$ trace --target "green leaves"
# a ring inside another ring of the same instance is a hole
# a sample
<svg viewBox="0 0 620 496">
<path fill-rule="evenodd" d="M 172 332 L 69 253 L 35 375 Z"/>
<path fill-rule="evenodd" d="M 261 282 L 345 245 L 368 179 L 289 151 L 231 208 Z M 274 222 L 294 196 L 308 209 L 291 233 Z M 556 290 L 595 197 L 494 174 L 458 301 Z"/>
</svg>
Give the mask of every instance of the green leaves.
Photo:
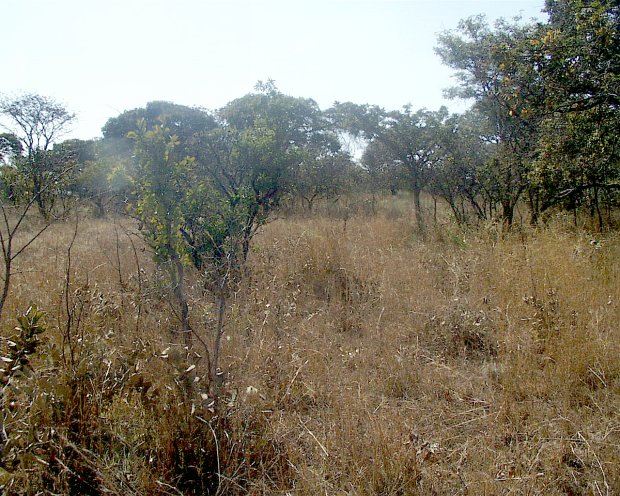
<svg viewBox="0 0 620 496">
<path fill-rule="evenodd" d="M 174 128 L 159 124 L 150 125 L 146 118 L 139 119 L 129 135 L 135 142 L 136 170 L 134 175 L 135 193 L 137 200 L 135 211 L 143 223 L 143 233 L 158 262 L 162 264 L 178 259 L 193 265 L 214 281 L 225 277 L 230 279 L 246 258 L 251 238 L 276 204 L 279 196 L 290 184 L 290 179 L 310 151 L 319 153 L 335 148 L 336 139 L 326 131 L 326 123 L 314 101 L 284 96 L 270 83 L 258 88 L 259 92 L 235 100 L 220 111 L 217 127 L 204 126 L 190 135 L 177 135 Z"/>
<path fill-rule="evenodd" d="M 620 6 L 612 0 L 550 0 L 545 3 L 550 22 L 532 25 L 499 21 L 492 30 L 481 16 L 461 21 L 457 31 L 440 34 L 437 52 L 445 63 L 456 70 L 461 84 L 452 94 L 475 99 L 475 108 L 484 114 L 496 128 L 497 153 L 494 161 L 497 165 L 496 184 L 500 193 L 502 206 L 510 213 L 522 192 L 527 190 L 534 217 L 542 210 L 553 206 L 567 197 L 572 207 L 589 198 L 593 211 L 601 200 L 613 202 L 613 196 L 620 173 L 619 147 L 620 123 L 620 104 L 618 75 L 620 70 Z"/>
<path fill-rule="evenodd" d="M 35 353 L 40 342 L 39 335 L 46 331 L 45 314 L 36 307 L 36 305 L 31 305 L 26 312 L 17 317 L 18 324 L 15 328 L 16 333 L 6 340 L 7 346 L 7 351 L 1 356 L 2 366 L 0 369 L 0 379 L 3 385 L 7 384 L 12 376 L 23 373 L 30 365 L 29 356 Z"/>
</svg>

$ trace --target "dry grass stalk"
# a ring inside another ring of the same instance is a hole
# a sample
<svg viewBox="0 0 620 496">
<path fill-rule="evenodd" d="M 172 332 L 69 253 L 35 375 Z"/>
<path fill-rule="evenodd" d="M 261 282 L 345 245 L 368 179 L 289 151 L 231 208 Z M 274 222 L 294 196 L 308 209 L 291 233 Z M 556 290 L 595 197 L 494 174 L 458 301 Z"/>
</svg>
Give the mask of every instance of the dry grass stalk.
<svg viewBox="0 0 620 496">
<path fill-rule="evenodd" d="M 68 275 L 67 252 L 73 233 L 72 225 L 53 225 L 19 261 L 19 271 L 4 311 L 12 316 L 31 301 L 47 312 L 46 350 L 32 358 L 33 373 L 13 382 L 4 397 L 5 425 L 9 441 L 0 478 L 7 494 L 33 494 L 38 491 L 112 493 L 126 489 L 141 494 L 380 494 L 620 494 L 620 334 L 620 241 L 613 235 L 596 237 L 558 227 L 501 235 L 492 229 L 462 231 L 445 224 L 420 241 L 401 202 L 379 207 L 377 216 L 347 215 L 346 230 L 337 215 L 283 218 L 265 226 L 250 257 L 248 279 L 234 297 L 222 342 L 222 385 L 226 414 L 213 419 L 201 360 L 193 370 L 195 397 L 183 397 L 181 382 L 190 365 L 170 334 L 177 324 L 148 255 L 136 239 L 115 234 L 132 226 L 100 220 L 81 222 L 72 250 Z M 59 360 L 66 347 L 66 295 L 82 306 L 82 317 L 69 338 L 80 339 L 71 368 Z M 194 313 L 205 317 L 193 326 L 208 328 L 217 314 L 196 279 L 188 281 L 188 297 Z M 5 320 L 3 331 L 8 337 L 13 325 Z"/>
</svg>

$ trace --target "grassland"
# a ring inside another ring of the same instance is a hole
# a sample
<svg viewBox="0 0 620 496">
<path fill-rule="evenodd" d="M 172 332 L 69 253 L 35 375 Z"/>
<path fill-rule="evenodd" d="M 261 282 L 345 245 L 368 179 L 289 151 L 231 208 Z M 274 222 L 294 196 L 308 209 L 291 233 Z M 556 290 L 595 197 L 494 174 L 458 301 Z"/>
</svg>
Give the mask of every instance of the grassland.
<svg viewBox="0 0 620 496">
<path fill-rule="evenodd" d="M 370 495 L 485 494 L 620 495 L 620 240 L 617 233 L 595 234 L 557 218 L 542 228 L 517 227 L 507 234 L 494 225 L 462 229 L 442 220 L 422 239 L 412 224 L 409 198 L 384 198 L 374 214 L 317 209 L 312 215 L 284 215 L 265 226 L 254 240 L 246 279 L 229 303 L 222 355 L 222 402 L 217 417 L 207 393 L 199 343 L 188 357 L 175 332 L 179 324 L 163 278 L 138 236 L 137 226 L 127 219 L 83 220 L 54 225 L 20 259 L 1 329 L 6 338 L 15 334 L 15 318 L 33 303 L 45 313 L 46 330 L 23 373 L 13 375 L 2 398 L 7 438 L 0 478 L 5 494 L 210 494 Z M 190 282 L 191 319 L 194 332 L 206 342 L 214 325 L 214 307 L 196 275 Z"/>
</svg>

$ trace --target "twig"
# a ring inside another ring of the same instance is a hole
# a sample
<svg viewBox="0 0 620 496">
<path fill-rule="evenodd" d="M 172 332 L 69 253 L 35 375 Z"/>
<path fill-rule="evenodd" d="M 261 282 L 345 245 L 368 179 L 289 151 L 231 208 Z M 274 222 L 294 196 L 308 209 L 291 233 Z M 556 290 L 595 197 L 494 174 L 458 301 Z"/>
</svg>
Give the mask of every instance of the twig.
<svg viewBox="0 0 620 496">
<path fill-rule="evenodd" d="M 174 493 L 165 492 L 167 493 L 165 494 L 176 494 L 180 496 L 184 496 L 182 492 L 175 487 L 171 485 L 161 481 L 157 480 L 158 481 L 155 481 L 157 485 L 163 486 L 172 490 L 176 492 Z"/>
<path fill-rule="evenodd" d="M 318 439 L 314 434 L 307 426 L 298 415 L 298 419 L 303 428 L 305 429 L 316 442 L 324 453 L 326 457 L 329 457 L 329 453 L 325 447 Z"/>
<path fill-rule="evenodd" d="M 284 396 L 288 396 L 290 392 L 292 386 L 301 370 L 304 366 L 308 364 L 308 359 L 306 362 L 299 367 L 294 375 L 294 376 L 290 382 L 285 392 Z"/>
<path fill-rule="evenodd" d="M 218 479 L 218 486 L 215 493 L 217 495 L 219 492 L 221 485 L 222 478 L 221 473 L 220 458 L 219 449 L 219 445 L 216 433 L 210 423 L 206 420 L 199 416 L 196 416 L 197 419 L 207 425 L 211 431 L 214 439 L 216 450 L 217 471 Z"/>
<path fill-rule="evenodd" d="M 603 477 L 603 481 L 605 488 L 605 495 L 609 496 L 610 492 L 610 488 L 607 480 L 605 471 L 599 458 L 594 450 L 586 438 L 582 434 L 579 430 L 577 434 L 579 438 L 583 441 L 591 452 L 594 457 L 601 472 Z M 600 488 L 599 491 L 600 494 Z"/>
</svg>

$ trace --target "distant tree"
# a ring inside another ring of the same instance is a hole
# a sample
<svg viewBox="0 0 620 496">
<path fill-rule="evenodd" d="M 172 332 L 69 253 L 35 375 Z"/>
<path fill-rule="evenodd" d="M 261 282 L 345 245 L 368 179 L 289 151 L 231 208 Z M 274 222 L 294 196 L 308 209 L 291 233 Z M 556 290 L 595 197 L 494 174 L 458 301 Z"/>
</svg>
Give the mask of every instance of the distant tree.
<svg viewBox="0 0 620 496">
<path fill-rule="evenodd" d="M 441 151 L 437 133 L 448 116 L 447 108 L 443 107 L 437 112 L 429 111 L 424 109 L 413 112 L 409 106 L 403 107 L 402 111 L 387 112 L 376 106 L 337 103 L 329 112 L 337 126 L 355 136 L 362 136 L 369 144 L 380 143 L 380 148 L 372 144 L 373 159 L 382 159 L 385 166 L 400 168 L 406 176 L 408 186 L 413 193 L 417 226 L 422 233 L 425 229 L 425 220 L 420 198 L 422 190 L 428 185 L 433 175 L 435 167 L 439 163 Z"/>
<path fill-rule="evenodd" d="M 367 190 L 372 194 L 372 203 L 373 213 L 375 210 L 376 198 L 379 193 L 383 191 L 388 191 L 392 194 L 396 194 L 399 190 L 407 188 L 407 181 L 405 172 L 400 164 L 394 161 L 386 145 L 379 141 L 373 141 L 366 146 L 361 157 L 360 164 L 361 168 L 366 172 L 367 186 Z"/>
<path fill-rule="evenodd" d="M 298 166 L 294 175 L 292 189 L 294 193 L 302 202 L 307 209 L 311 211 L 316 200 L 321 199 L 336 198 L 347 190 L 351 186 L 353 169 L 354 165 L 349 155 L 341 152 L 324 154 L 312 150 Z"/>
<path fill-rule="evenodd" d="M 294 193 L 295 179 L 303 168 L 314 161 L 336 157 L 341 153 L 338 138 L 315 101 L 281 94 L 272 81 L 257 84 L 256 91 L 231 102 L 218 113 L 220 127 L 208 135 L 202 153 L 196 157 L 205 175 L 211 179 L 218 193 L 229 202 L 241 197 L 247 208 L 244 221 L 243 260 L 247 258 L 251 238 L 273 209 L 278 205 L 282 195 L 287 192 Z"/>
<path fill-rule="evenodd" d="M 216 125 L 214 117 L 208 112 L 203 109 L 181 105 L 165 101 L 151 101 L 144 107 L 126 111 L 116 117 L 110 118 L 102 129 L 103 138 L 111 149 L 113 142 L 116 154 L 132 154 L 134 142 L 128 138 L 129 133 L 138 131 L 138 123 L 143 121 L 148 129 L 158 126 L 163 126 L 169 129 L 171 133 L 177 137 L 181 146 L 188 146 L 198 135 L 206 130 L 213 129 Z"/>
<path fill-rule="evenodd" d="M 2 133 L 0 136 L 0 162 L 8 164 L 17 157 L 21 156 L 23 150 L 22 143 L 16 135 L 12 133 Z"/>
<path fill-rule="evenodd" d="M 52 145 L 67 131 L 75 116 L 62 105 L 50 98 L 35 94 L 28 94 L 12 99 L 7 98 L 0 100 L 0 113 L 10 122 L 7 126 L 19 140 L 22 146 L 22 155 L 15 161 L 15 165 L 29 180 L 31 187 L 30 196 L 27 201 L 31 199 L 37 204 L 39 211 L 44 218 L 48 218 L 53 205 L 54 193 L 58 191 L 54 184 L 66 175 L 71 166 L 70 157 L 62 157 L 59 152 L 51 153 Z"/>
<path fill-rule="evenodd" d="M 61 149 L 67 156 L 71 156 L 76 164 L 66 187 L 69 195 L 93 205 L 95 217 L 103 217 L 108 206 L 116 195 L 120 193 L 118 186 L 112 184 L 113 171 L 121 162 L 121 158 L 113 152 L 108 154 L 107 142 L 103 140 L 84 140 L 73 139 L 65 141 L 54 147 L 54 151 Z M 129 186 L 128 177 L 123 189 L 127 190 Z"/>
<path fill-rule="evenodd" d="M 9 201 L 15 203 L 25 195 L 23 190 L 24 183 L 17 170 L 15 162 L 21 157 L 22 151 L 22 145 L 19 139 L 12 133 L 0 134 L 0 165 L 1 169 L 0 178 L 0 192 L 3 201 Z"/>
<path fill-rule="evenodd" d="M 485 117 L 474 111 L 469 111 L 463 114 L 456 114 L 447 119 L 443 128 L 438 132 L 442 150 L 441 159 L 435 171 L 430 187 L 432 193 L 441 197 L 448 203 L 457 222 L 462 224 L 469 222 L 472 211 L 477 220 L 492 218 L 495 203 L 499 200 L 493 183 L 486 174 L 488 166 L 496 145 L 485 140 L 483 132 Z"/>
</svg>

